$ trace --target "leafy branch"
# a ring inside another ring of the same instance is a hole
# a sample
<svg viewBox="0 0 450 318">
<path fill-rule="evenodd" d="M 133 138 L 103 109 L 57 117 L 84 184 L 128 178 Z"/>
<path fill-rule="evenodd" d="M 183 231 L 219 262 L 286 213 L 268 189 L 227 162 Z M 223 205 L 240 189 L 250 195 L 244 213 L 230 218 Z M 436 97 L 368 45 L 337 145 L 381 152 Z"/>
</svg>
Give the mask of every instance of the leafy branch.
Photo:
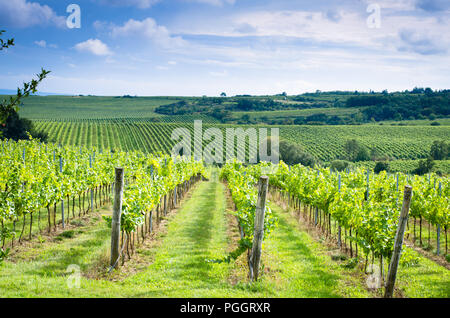
<svg viewBox="0 0 450 318">
<path fill-rule="evenodd" d="M 28 97 L 32 93 L 36 93 L 38 84 L 43 81 L 50 72 L 45 70 L 42 68 L 40 73 L 36 75 L 38 79 L 32 79 L 31 82 L 26 82 L 23 84 L 23 88 L 18 88 L 16 96 L 10 96 L 9 99 L 4 99 L 0 104 L 0 124 L 4 124 L 7 119 L 11 113 L 18 111 L 19 106 L 21 103 L 22 98 Z M 10 39 L 6 40 L 0 39 L 0 51 L 11 46 L 14 46 L 14 39 Z M 0 30 L 0 36 L 6 31 Z"/>
<path fill-rule="evenodd" d="M 0 51 L 11 46 L 14 46 L 14 39 L 10 39 L 6 40 L 6 42 L 2 39 L 0 37 Z M 0 30 L 0 36 L 5 32 L 4 30 Z"/>
</svg>

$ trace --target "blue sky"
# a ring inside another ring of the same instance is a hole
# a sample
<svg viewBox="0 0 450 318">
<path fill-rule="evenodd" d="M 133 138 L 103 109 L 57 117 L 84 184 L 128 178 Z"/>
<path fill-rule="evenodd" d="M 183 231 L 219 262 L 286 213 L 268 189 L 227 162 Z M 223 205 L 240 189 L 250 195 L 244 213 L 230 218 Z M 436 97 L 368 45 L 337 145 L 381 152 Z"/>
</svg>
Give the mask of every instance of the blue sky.
<svg viewBox="0 0 450 318">
<path fill-rule="evenodd" d="M 68 94 L 122 95 L 126 94 L 152 96 L 156 95 L 217 96 L 223 91 L 229 95 L 244 94 L 274 94 L 284 92 L 295 94 L 320 90 L 406 90 L 416 86 L 443 89 L 450 89 L 450 36 L 450 0 L 339 0 L 335 1 L 267 0 L 51 0 L 44 1 L 11 0 L 0 0 L 0 29 L 5 29 L 4 38 L 15 37 L 16 46 L 0 52 L 0 88 L 13 89 L 32 78 L 43 67 L 52 73 L 40 86 L 40 91 Z M 67 6 L 74 3 L 81 7 L 81 29 L 67 28 Z"/>
</svg>

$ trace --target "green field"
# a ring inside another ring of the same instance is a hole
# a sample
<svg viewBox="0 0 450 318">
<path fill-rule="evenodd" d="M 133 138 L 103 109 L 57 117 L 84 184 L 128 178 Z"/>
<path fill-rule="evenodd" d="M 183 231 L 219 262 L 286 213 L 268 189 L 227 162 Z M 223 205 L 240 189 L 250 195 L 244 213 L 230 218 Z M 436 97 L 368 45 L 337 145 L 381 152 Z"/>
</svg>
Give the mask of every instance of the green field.
<svg viewBox="0 0 450 318">
<path fill-rule="evenodd" d="M 116 118 L 133 118 L 142 117 L 146 118 L 159 117 L 153 110 L 158 106 L 177 102 L 177 98 L 165 97 L 150 97 L 128 98 L 105 97 L 95 96 L 31 96 L 24 100 L 19 113 L 23 117 L 31 119 L 93 119 Z"/>
<path fill-rule="evenodd" d="M 428 155 L 431 145 L 436 140 L 446 140 L 450 134 L 450 126 L 377 126 L 362 125 L 358 126 L 280 126 L 280 136 L 302 146 L 309 152 L 321 160 L 327 162 L 345 155 L 344 145 L 347 140 L 354 138 L 370 149 L 375 148 L 382 154 L 395 159 L 403 159 L 412 160 L 424 158 Z M 184 127 L 193 132 L 193 121 L 187 120 L 183 123 L 155 123 L 151 121 L 129 119 L 125 120 L 55 121 L 45 121 L 41 120 L 36 122 L 37 129 L 47 132 L 52 141 L 67 145 L 71 144 L 80 146 L 95 147 L 108 149 L 117 148 L 124 150 L 135 150 L 140 149 L 146 152 L 152 152 L 161 151 L 169 153 L 175 143 L 170 139 L 172 131 L 176 128 Z M 262 128 L 271 126 L 234 126 L 218 124 L 203 124 L 204 129 L 216 126 L 224 131 L 228 127 Z"/>
<path fill-rule="evenodd" d="M 318 114 L 325 114 L 330 116 L 347 115 L 358 113 L 360 109 L 354 108 L 307 108 L 303 109 L 286 110 L 266 111 L 261 111 L 239 112 L 234 112 L 233 117 L 237 119 L 242 118 L 242 116 L 247 115 L 254 120 L 261 120 L 262 118 L 275 119 L 282 119 L 293 118 L 301 116 L 308 116 Z"/>
<path fill-rule="evenodd" d="M 31 96 L 25 100 L 19 114 L 35 121 L 37 129 L 48 133 L 51 141 L 58 143 L 109 149 L 116 148 L 127 151 L 136 150 L 152 153 L 160 151 L 169 154 L 175 142 L 170 139 L 173 129 L 183 127 L 188 128 L 193 134 L 193 123 L 195 119 L 202 119 L 205 129 L 215 126 L 225 131 L 226 127 L 270 127 L 268 126 L 249 125 L 241 126 L 220 124 L 218 120 L 204 115 L 163 115 L 153 112 L 157 106 L 173 103 L 182 99 L 191 101 L 197 99 L 192 97 L 142 97 L 136 98 L 84 96 Z M 345 156 L 344 145 L 348 139 L 355 139 L 370 150 L 375 149 L 382 155 L 394 160 L 403 160 L 393 165 L 396 169 L 407 172 L 418 163 L 413 161 L 428 157 L 433 140 L 448 140 L 450 136 L 450 118 L 435 119 L 442 126 L 430 126 L 432 120 L 417 120 L 396 122 L 390 121 L 373 124 L 337 126 L 291 125 L 269 126 L 280 127 L 280 137 L 300 145 L 307 151 L 325 163 Z M 233 116 L 239 118 L 247 114 L 258 122 L 262 117 L 275 118 L 292 118 L 320 113 L 331 115 L 349 115 L 360 110 L 356 108 L 332 108 L 322 108 L 253 112 L 234 112 Z M 319 102 L 329 102 L 345 98 L 339 95 L 327 95 L 314 99 Z M 449 173 L 448 164 L 439 164 L 439 170 Z M 303 104 L 287 100 L 286 103 Z"/>
</svg>

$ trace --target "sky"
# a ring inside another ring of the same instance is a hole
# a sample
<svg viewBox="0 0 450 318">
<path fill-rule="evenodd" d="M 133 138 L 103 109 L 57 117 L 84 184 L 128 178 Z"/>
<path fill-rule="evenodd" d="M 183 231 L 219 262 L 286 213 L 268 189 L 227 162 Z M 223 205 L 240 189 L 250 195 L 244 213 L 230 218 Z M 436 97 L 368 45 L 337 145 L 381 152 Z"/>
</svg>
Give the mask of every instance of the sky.
<svg viewBox="0 0 450 318">
<path fill-rule="evenodd" d="M 450 0 L 153 0 L 48 0 L 44 1 L 12 0 L 0 0 L 0 30 L 6 30 L 2 38 L 14 38 L 16 46 L 0 51 L 0 89 L 14 89 L 34 77 L 43 68 L 52 72 L 39 87 L 39 91 L 64 94 L 163 96 L 218 96 L 223 91 L 229 96 L 241 94 L 264 95 L 286 92 L 290 95 L 319 90 L 400 91 L 417 87 L 450 89 Z M 80 10 L 80 19 L 73 18 L 70 4 L 77 4 Z"/>
</svg>

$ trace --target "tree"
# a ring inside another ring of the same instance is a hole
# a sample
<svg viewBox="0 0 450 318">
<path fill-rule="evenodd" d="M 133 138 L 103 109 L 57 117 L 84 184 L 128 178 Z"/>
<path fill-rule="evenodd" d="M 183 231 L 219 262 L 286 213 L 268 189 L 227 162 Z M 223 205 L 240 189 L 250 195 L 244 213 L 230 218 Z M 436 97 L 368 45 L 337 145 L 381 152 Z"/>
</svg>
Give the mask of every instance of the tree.
<svg viewBox="0 0 450 318">
<path fill-rule="evenodd" d="M 32 79 L 32 81 L 24 84 L 23 88 L 17 88 L 17 94 L 9 97 L 0 102 L 0 123 L 2 127 L 2 132 L 10 132 L 14 131 L 18 134 L 13 137 L 26 136 L 26 131 L 18 131 L 19 126 L 24 129 L 27 127 L 31 130 L 30 133 L 33 131 L 32 126 L 29 122 L 20 121 L 17 112 L 23 98 L 27 97 L 31 94 L 37 92 L 37 85 L 51 72 L 41 69 L 41 73 L 37 75 L 37 79 Z M 9 39 L 5 41 L 0 38 L 0 51 L 14 45 L 14 39 Z M 6 31 L 0 30 L 0 36 Z M 18 125 L 18 127 L 11 127 L 11 125 Z M 14 116 L 10 120 L 10 116 Z"/>
<path fill-rule="evenodd" d="M 29 139 L 28 133 L 34 138 L 46 143 L 48 140 L 48 134 L 40 131 L 36 131 L 32 121 L 28 119 L 24 118 L 20 118 L 17 112 L 12 112 L 8 117 L 5 123 L 5 125 L 0 127 L 0 132 L 3 138 L 8 139 L 12 139 L 16 141 L 22 139 Z"/>
<path fill-rule="evenodd" d="M 330 167 L 333 171 L 343 171 L 348 168 L 350 167 L 350 162 L 343 160 L 335 160 L 331 162 Z"/>
<path fill-rule="evenodd" d="M 449 145 L 444 141 L 434 141 L 431 147 L 430 156 L 435 160 L 443 160 L 447 159 L 449 151 Z"/>
<path fill-rule="evenodd" d="M 361 145 L 356 156 L 355 161 L 368 161 L 370 160 L 370 156 L 368 151 L 366 147 L 362 146 Z"/>
<path fill-rule="evenodd" d="M 379 173 L 382 171 L 389 171 L 389 163 L 384 161 L 381 161 L 377 162 L 374 168 L 374 172 L 378 174 Z"/>
<path fill-rule="evenodd" d="M 355 161 L 357 155 L 359 150 L 360 144 L 354 139 L 350 140 L 347 140 L 347 141 L 344 146 L 344 150 L 346 154 L 346 158 L 351 161 Z"/>
<path fill-rule="evenodd" d="M 223 92 L 219 95 L 222 97 L 226 97 L 227 96 L 225 92 Z"/>
<path fill-rule="evenodd" d="M 313 167 L 317 163 L 317 159 L 310 154 L 305 151 L 299 146 L 284 140 L 280 140 L 279 147 L 280 155 L 280 159 L 289 165 L 301 164 L 307 166 Z"/>
<path fill-rule="evenodd" d="M 435 164 L 432 158 L 433 157 L 429 157 L 425 160 L 420 160 L 418 166 L 414 171 L 413 169 L 413 173 L 419 175 L 423 175 L 427 173 L 431 172 L 431 171 Z"/>
<path fill-rule="evenodd" d="M 347 156 L 345 157 L 350 161 L 366 161 L 370 160 L 370 156 L 368 151 L 366 147 L 360 145 L 358 141 L 354 139 L 350 140 L 347 140 L 347 141 L 344 146 L 344 150 L 345 150 Z"/>
</svg>

